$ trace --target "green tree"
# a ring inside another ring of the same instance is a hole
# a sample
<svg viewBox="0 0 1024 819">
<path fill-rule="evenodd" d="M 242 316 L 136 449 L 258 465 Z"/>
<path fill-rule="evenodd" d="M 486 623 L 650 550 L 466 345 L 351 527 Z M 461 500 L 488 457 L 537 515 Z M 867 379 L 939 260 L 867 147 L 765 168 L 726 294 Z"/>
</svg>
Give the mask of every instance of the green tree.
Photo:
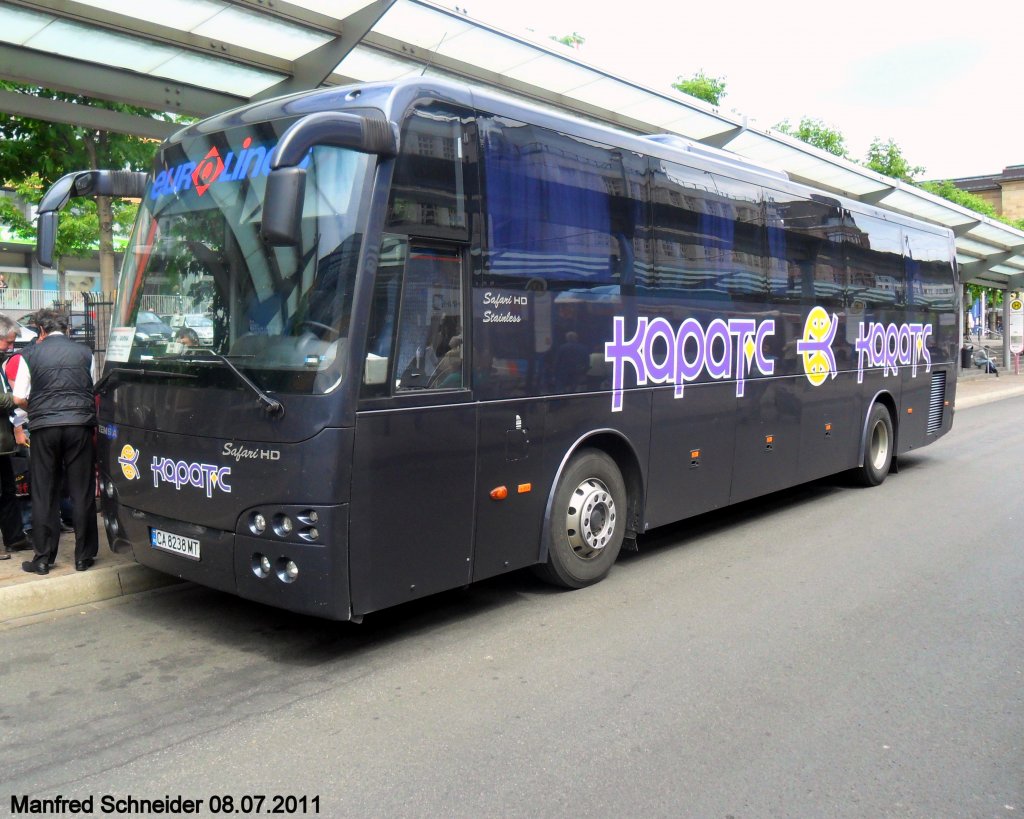
<svg viewBox="0 0 1024 819">
<path fill-rule="evenodd" d="M 97 203 L 90 199 L 76 199 L 63 211 L 54 252 L 55 261 L 63 292 L 63 278 L 65 270 L 65 257 L 86 257 L 95 249 L 100 222 Z M 0 223 L 7 226 L 17 238 L 35 241 L 36 227 L 10 197 L 0 197 Z M 134 203 L 114 199 L 111 204 L 112 234 L 126 236 L 132 225 L 137 207 Z M 45 186 L 37 173 L 33 173 L 13 186 L 14 193 L 24 202 L 37 202 L 45 191 Z"/>
<path fill-rule="evenodd" d="M 929 192 L 988 217 L 1020 229 L 1024 231 L 1024 219 L 1014 220 L 998 214 L 994 206 L 982 198 L 959 188 L 949 180 L 929 181 L 920 183 L 920 187 Z"/>
<path fill-rule="evenodd" d="M 551 39 L 573 48 L 579 49 L 578 48 L 585 43 L 585 37 L 575 32 L 571 34 L 565 35 L 561 37 L 551 36 Z"/>
<path fill-rule="evenodd" d="M 865 166 L 883 175 L 906 182 L 913 182 L 915 177 L 924 173 L 925 168 L 921 166 L 913 166 L 903 155 L 901 150 L 894 140 L 890 138 L 885 142 L 876 137 L 869 146 Z"/>
<path fill-rule="evenodd" d="M 713 78 L 707 75 L 701 68 L 689 79 L 685 79 L 680 75 L 672 87 L 683 93 L 703 100 L 713 105 L 718 105 L 726 93 L 726 83 L 724 77 Z"/>
<path fill-rule="evenodd" d="M 35 201 L 50 184 L 66 172 L 99 168 L 148 170 L 157 149 L 157 143 L 152 140 L 113 132 L 4 114 L 0 114 L 0 140 L 4 147 L 0 154 L 0 183 L 19 190 L 27 180 L 35 179 L 41 189 L 36 195 Z M 115 287 L 113 238 L 116 220 L 121 218 L 109 197 L 96 197 L 97 226 L 93 236 L 99 238 L 99 255 L 102 290 L 111 291 Z M 136 107 L 0 81 L 0 88 L 13 92 L 169 121 L 173 120 L 172 115 L 159 113 Z M 73 220 L 61 219 L 61 232 L 73 230 Z"/>
<path fill-rule="evenodd" d="M 999 218 L 994 207 L 982 198 L 961 189 L 948 180 L 941 181 L 928 181 L 920 183 L 919 187 L 942 198 L 960 205 L 983 215 L 993 218 Z"/>
<path fill-rule="evenodd" d="M 826 151 L 838 157 L 848 158 L 848 151 L 845 143 L 845 139 L 841 132 L 828 126 L 822 120 L 804 116 L 796 127 L 792 126 L 788 120 L 784 120 L 776 125 L 774 129 Z"/>
</svg>

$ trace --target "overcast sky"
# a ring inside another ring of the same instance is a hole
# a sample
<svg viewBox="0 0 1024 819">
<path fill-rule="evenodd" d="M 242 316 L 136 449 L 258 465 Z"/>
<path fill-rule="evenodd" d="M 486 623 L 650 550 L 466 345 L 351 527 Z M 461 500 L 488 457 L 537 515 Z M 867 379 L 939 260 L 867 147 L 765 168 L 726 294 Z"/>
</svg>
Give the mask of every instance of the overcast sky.
<svg viewBox="0 0 1024 819">
<path fill-rule="evenodd" d="M 802 0 L 721 0 L 699 3 L 676 0 L 441 0 L 445 5 L 465 7 L 470 16 L 516 34 L 531 27 L 541 39 L 577 32 L 587 40 L 577 53 L 583 61 L 656 90 L 668 90 L 678 76 L 689 78 L 699 70 L 727 82 L 720 108 L 747 116 L 754 126 L 766 130 L 785 118 L 795 125 L 804 115 L 819 119 L 844 135 L 851 157 L 862 161 L 873 138 L 894 139 L 909 162 L 926 168 L 924 179 L 996 174 L 1011 164 L 1024 164 L 1024 61 L 1020 39 L 1024 17 L 1019 0 L 979 0 L 958 6 L 917 0 L 858 0 L 854 4 Z"/>
</svg>

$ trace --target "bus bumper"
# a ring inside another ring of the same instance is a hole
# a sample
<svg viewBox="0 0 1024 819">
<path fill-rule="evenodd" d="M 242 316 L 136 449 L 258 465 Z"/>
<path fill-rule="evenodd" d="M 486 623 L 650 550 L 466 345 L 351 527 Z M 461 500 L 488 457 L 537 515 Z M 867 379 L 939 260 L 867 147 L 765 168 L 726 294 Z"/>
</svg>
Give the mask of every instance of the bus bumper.
<svg viewBox="0 0 1024 819">
<path fill-rule="evenodd" d="M 351 620 L 347 553 L 348 507 L 344 505 L 321 511 L 326 542 L 315 543 L 292 539 L 261 537 L 203 527 L 125 507 L 103 510 L 111 547 L 121 551 L 127 541 L 136 562 L 176 577 L 251 600 L 295 612 L 335 620 Z M 198 543 L 198 559 L 157 548 L 153 544 L 153 530 L 169 533 Z M 111 537 L 111 519 L 117 520 L 117 537 Z"/>
</svg>

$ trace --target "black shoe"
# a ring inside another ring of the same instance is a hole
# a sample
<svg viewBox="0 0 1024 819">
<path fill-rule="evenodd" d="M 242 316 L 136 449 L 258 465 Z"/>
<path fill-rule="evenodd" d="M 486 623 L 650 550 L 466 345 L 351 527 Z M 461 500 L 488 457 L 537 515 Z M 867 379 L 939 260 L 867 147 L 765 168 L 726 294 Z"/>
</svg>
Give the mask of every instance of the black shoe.
<svg viewBox="0 0 1024 819">
<path fill-rule="evenodd" d="M 74 526 L 61 520 L 60 527 L 60 533 L 71 533 L 75 531 Z"/>
<path fill-rule="evenodd" d="M 5 551 L 4 552 L 0 552 L 0 560 L 9 560 L 11 556 L 10 555 L 10 554 Z"/>
<path fill-rule="evenodd" d="M 26 537 L 23 537 L 19 540 L 6 546 L 7 551 L 11 552 L 29 549 L 33 546 Z"/>
<path fill-rule="evenodd" d="M 26 561 L 22 563 L 22 570 L 29 573 L 35 573 L 41 575 L 46 575 L 49 571 L 49 567 L 45 561 L 31 560 L 33 561 Z"/>
<path fill-rule="evenodd" d="M 87 558 L 83 560 L 76 561 L 75 565 L 76 571 L 84 571 L 90 568 L 94 563 L 94 558 Z"/>
</svg>

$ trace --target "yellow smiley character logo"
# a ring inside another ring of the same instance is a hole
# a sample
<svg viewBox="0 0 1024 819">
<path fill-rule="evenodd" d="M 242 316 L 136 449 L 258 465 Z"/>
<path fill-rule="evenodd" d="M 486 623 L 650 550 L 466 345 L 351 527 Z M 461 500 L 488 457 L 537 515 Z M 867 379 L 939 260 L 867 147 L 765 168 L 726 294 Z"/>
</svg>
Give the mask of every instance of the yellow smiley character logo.
<svg viewBox="0 0 1024 819">
<path fill-rule="evenodd" d="M 830 374 L 835 377 L 835 359 L 831 347 L 836 331 L 835 315 L 831 315 L 822 307 L 816 306 L 810 312 L 806 320 L 803 337 L 797 344 L 797 349 L 801 356 L 804 370 L 809 382 L 816 387 L 824 383 Z"/>
<path fill-rule="evenodd" d="M 141 477 L 137 466 L 137 462 L 140 454 L 131 444 L 125 444 L 122 448 L 118 459 L 122 472 L 126 479 L 131 480 L 137 479 Z"/>
</svg>

